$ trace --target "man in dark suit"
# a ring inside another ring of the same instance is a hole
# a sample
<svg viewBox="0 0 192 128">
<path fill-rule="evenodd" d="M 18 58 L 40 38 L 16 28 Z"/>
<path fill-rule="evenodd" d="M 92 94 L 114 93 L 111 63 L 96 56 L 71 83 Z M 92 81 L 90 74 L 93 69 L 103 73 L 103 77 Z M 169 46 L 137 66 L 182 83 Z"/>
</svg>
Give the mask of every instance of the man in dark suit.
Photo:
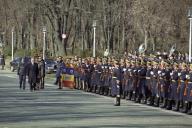
<svg viewBox="0 0 192 128">
<path fill-rule="evenodd" d="M 28 68 L 28 78 L 30 86 L 30 89 L 31 91 L 36 90 L 37 77 L 39 73 L 38 66 L 38 64 L 36 63 L 34 58 L 31 58 L 31 63 L 29 63 Z"/>
<path fill-rule="evenodd" d="M 39 84 L 38 82 L 40 88 L 43 89 L 44 89 L 44 85 L 45 71 L 45 62 L 39 55 L 38 60 L 38 68 L 39 72 L 38 77 L 39 81 L 38 79 Z"/>
</svg>

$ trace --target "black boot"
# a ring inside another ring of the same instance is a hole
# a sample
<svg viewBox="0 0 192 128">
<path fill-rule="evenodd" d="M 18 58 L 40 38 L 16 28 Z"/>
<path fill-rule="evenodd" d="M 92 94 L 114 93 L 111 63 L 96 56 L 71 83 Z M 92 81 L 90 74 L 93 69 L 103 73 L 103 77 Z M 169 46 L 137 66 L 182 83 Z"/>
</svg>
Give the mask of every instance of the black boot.
<svg viewBox="0 0 192 128">
<path fill-rule="evenodd" d="M 136 101 L 136 93 L 134 91 L 132 94 L 131 101 Z"/>
<path fill-rule="evenodd" d="M 127 95 L 126 100 L 131 100 L 132 98 L 132 91 L 130 91 Z"/>
<path fill-rule="evenodd" d="M 115 99 L 114 107 L 115 106 L 120 106 L 120 98 L 121 100 L 120 95 L 117 95 Z"/>
<path fill-rule="evenodd" d="M 139 95 L 135 97 L 137 97 L 135 102 L 137 103 L 141 103 L 142 95 L 141 94 L 137 94 Z"/>
<path fill-rule="evenodd" d="M 173 101 L 172 100 L 168 100 L 167 108 L 165 109 L 170 110 L 172 110 L 172 103 Z"/>
<path fill-rule="evenodd" d="M 151 96 L 149 100 L 148 105 L 153 106 L 154 104 L 155 97 Z"/>
<path fill-rule="evenodd" d="M 108 88 L 105 87 L 104 90 L 104 96 L 107 96 L 108 94 Z"/>
<path fill-rule="evenodd" d="M 124 90 L 122 93 L 122 97 L 120 98 L 125 99 L 126 92 Z"/>
<path fill-rule="evenodd" d="M 99 94 L 101 89 L 102 88 L 98 87 L 96 89 L 96 94 Z"/>
<path fill-rule="evenodd" d="M 154 107 L 159 107 L 160 98 L 158 97 L 156 97 L 154 105 Z"/>
<path fill-rule="evenodd" d="M 189 102 L 188 105 L 189 105 L 188 108 L 188 113 L 186 114 L 192 115 L 192 109 L 191 111 L 192 107 L 192 102 Z"/>
<path fill-rule="evenodd" d="M 167 106 L 167 101 L 169 101 L 165 98 L 164 97 L 163 103 L 164 104 L 159 107 L 162 108 L 166 108 Z"/>
<path fill-rule="evenodd" d="M 173 107 L 173 111 L 179 111 L 180 101 L 178 101 L 180 100 L 176 101 L 175 107 Z"/>
<path fill-rule="evenodd" d="M 111 88 L 109 88 L 108 91 L 108 96 L 112 97 L 110 96 L 112 96 L 111 92 Z"/>
<path fill-rule="evenodd" d="M 104 95 L 104 87 L 101 87 L 100 93 L 98 94 L 103 95 Z"/>
<path fill-rule="evenodd" d="M 187 113 L 188 111 L 188 102 L 185 102 L 182 110 L 180 111 L 183 113 Z"/>
<path fill-rule="evenodd" d="M 98 87 L 94 86 L 92 92 L 95 93 L 96 93 L 96 88 Z"/>
</svg>

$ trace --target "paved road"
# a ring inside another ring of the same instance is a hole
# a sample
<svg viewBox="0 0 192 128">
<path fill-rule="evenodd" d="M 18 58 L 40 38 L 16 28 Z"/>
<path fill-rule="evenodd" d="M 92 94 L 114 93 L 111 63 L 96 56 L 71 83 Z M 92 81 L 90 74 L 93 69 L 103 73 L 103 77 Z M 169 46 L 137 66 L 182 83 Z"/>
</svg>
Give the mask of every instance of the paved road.
<svg viewBox="0 0 192 128">
<path fill-rule="evenodd" d="M 101 127 L 110 128 L 126 128 L 130 127 L 141 128 L 169 128 L 167 127 L 176 128 L 192 128 L 192 116 L 174 112 L 139 104 L 136 104 L 130 101 L 122 100 L 121 107 L 113 106 L 113 98 L 106 97 L 98 95 L 87 93 L 77 90 L 71 90 L 66 88 L 62 90 L 57 90 L 57 86 L 50 84 L 53 83 L 49 80 L 50 82 L 46 83 L 46 89 L 41 91 L 31 92 L 29 91 L 29 87 L 25 91 L 18 89 L 18 82 L 15 74 L 7 72 L 0 71 L 0 128 L 66 128 L 103 128 Z"/>
</svg>

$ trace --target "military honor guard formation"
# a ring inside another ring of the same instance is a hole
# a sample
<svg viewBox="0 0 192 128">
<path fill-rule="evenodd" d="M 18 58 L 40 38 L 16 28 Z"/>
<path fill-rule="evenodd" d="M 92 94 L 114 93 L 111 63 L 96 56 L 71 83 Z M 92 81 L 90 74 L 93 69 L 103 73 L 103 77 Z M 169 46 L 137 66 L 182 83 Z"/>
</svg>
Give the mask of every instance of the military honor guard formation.
<svg viewBox="0 0 192 128">
<path fill-rule="evenodd" d="M 129 100 L 134 102 L 148 105 L 161 108 L 185 113 L 192 114 L 192 64 L 186 63 L 180 58 L 179 60 L 172 57 L 163 56 L 163 55 L 154 56 L 134 55 L 130 54 L 119 58 L 115 57 L 106 57 L 102 58 L 98 57 L 92 58 L 94 57 L 80 58 L 82 57 L 64 58 L 60 55 L 57 59 L 57 69 L 55 74 L 56 78 L 54 84 L 58 85 L 58 89 L 61 89 L 65 86 L 61 76 L 66 73 L 65 70 L 67 68 L 72 68 L 74 77 L 73 88 L 76 89 L 105 96 L 114 97 L 115 100 L 114 105 L 119 107 L 121 99 Z M 19 88 L 25 90 L 26 86 L 26 82 L 27 78 L 30 86 L 30 90 L 33 91 L 37 90 L 44 89 L 45 85 L 44 78 L 45 80 L 45 61 L 39 56 L 30 59 L 26 57 L 23 57 L 19 65 L 17 73 L 19 77 Z"/>
<path fill-rule="evenodd" d="M 161 108 L 185 113 L 192 114 L 191 107 L 192 109 L 192 64 L 185 63 L 181 60 L 174 60 L 174 58 L 170 59 L 163 56 L 155 56 L 151 57 L 141 56 L 132 56 L 128 56 L 120 58 L 111 57 L 99 58 L 100 57 L 94 58 L 83 58 L 77 57 L 64 60 L 65 64 L 61 64 L 63 62 L 60 56 L 60 65 L 60 70 L 61 71 L 57 72 L 62 74 L 62 67 L 73 67 L 75 80 L 74 81 L 74 88 L 88 92 L 94 93 L 106 96 L 114 97 L 115 101 L 114 106 L 120 106 L 120 100 L 123 99 L 133 101 L 139 103 Z M 60 83 L 58 88 L 62 88 L 62 84 Z M 57 76 L 60 77 L 58 73 Z"/>
</svg>

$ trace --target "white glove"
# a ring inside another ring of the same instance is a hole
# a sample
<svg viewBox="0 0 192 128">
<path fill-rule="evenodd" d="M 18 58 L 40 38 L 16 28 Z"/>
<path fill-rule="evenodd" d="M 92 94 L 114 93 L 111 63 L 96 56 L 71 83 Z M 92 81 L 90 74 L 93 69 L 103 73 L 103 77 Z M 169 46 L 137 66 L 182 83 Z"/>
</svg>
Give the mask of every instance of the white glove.
<svg viewBox="0 0 192 128">
<path fill-rule="evenodd" d="M 186 75 L 186 79 L 189 79 L 191 77 L 188 75 Z"/>
<path fill-rule="evenodd" d="M 178 76 L 181 76 L 181 73 L 178 73 Z"/>
<path fill-rule="evenodd" d="M 152 75 L 154 75 L 154 72 L 152 71 L 149 73 Z"/>
<path fill-rule="evenodd" d="M 162 71 L 158 71 L 158 74 L 162 73 L 160 72 Z"/>
</svg>

